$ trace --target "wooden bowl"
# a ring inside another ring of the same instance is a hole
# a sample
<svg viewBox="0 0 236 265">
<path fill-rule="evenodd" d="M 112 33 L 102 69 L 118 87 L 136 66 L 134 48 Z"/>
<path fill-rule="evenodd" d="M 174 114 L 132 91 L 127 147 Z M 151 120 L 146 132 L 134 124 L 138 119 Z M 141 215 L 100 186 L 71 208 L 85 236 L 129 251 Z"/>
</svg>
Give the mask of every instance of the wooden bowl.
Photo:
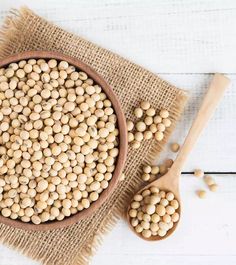
<svg viewBox="0 0 236 265">
<path fill-rule="evenodd" d="M 114 109 L 118 119 L 119 139 L 119 154 L 117 158 L 115 171 L 114 170 L 112 179 L 109 182 L 108 188 L 103 191 L 100 195 L 97 201 L 93 202 L 89 208 L 68 217 L 61 221 L 51 221 L 37 225 L 30 223 L 25 223 L 19 220 L 14 220 L 9 218 L 3 217 L 0 213 L 0 222 L 10 226 L 27 230 L 43 231 L 48 230 L 56 229 L 64 227 L 69 226 L 76 223 L 80 220 L 85 218 L 93 214 L 109 197 L 113 193 L 118 182 L 124 166 L 126 158 L 128 145 L 127 138 L 126 120 L 123 112 L 121 106 L 117 97 L 111 88 L 103 78 L 90 67 L 81 61 L 75 58 L 65 55 L 61 53 L 48 51 L 29 51 L 18 54 L 16 54 L 0 60 L 0 68 L 5 66 L 11 63 L 32 58 L 38 58 L 49 59 L 53 58 L 59 60 L 64 60 L 73 65 L 77 68 L 87 73 L 97 84 L 101 86 L 103 90 L 112 103 Z"/>
</svg>

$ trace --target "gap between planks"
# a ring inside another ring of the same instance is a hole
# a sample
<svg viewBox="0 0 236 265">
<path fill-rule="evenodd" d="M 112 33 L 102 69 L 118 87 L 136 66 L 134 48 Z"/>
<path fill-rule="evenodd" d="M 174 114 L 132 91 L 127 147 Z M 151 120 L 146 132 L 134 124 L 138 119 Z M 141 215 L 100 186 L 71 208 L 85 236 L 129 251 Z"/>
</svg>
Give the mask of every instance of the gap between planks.
<svg viewBox="0 0 236 265">
<path fill-rule="evenodd" d="M 213 75 L 216 73 L 214 72 L 203 72 L 205 73 L 198 72 L 194 73 L 196 72 L 191 73 L 179 72 L 159 72 L 161 71 L 157 72 L 156 74 L 161 75 Z M 236 75 L 236 73 L 232 72 L 221 72 L 221 74 L 228 75 Z"/>
<path fill-rule="evenodd" d="M 203 173 L 205 174 L 220 175 L 235 175 L 236 173 L 236 172 L 218 172 L 208 171 Z M 194 172 L 182 172 L 181 174 L 187 175 L 190 174 L 194 174 Z"/>
</svg>

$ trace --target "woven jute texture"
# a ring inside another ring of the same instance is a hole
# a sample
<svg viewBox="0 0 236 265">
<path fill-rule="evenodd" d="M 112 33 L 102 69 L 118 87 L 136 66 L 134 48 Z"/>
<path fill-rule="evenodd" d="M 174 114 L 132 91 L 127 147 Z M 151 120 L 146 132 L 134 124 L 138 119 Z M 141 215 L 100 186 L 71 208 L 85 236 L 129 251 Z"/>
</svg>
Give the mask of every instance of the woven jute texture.
<svg viewBox="0 0 236 265">
<path fill-rule="evenodd" d="M 142 184 L 140 178 L 140 169 L 143 163 L 151 163 L 156 156 L 161 151 L 183 110 L 184 105 L 186 101 L 186 93 L 179 89 L 162 80 L 157 76 L 139 66 L 134 64 L 123 58 L 84 39 L 67 32 L 36 15 L 28 9 L 24 8 L 19 11 L 13 11 L 7 18 L 0 35 L 0 58 L 19 52 L 31 50 L 46 50 L 63 52 L 65 54 L 78 58 L 92 67 L 111 85 L 119 98 L 127 118 L 133 119 L 132 109 L 139 104 L 141 100 L 149 100 L 153 106 L 157 109 L 163 108 L 169 110 L 172 125 L 165 133 L 164 141 L 158 143 L 153 140 L 143 143 L 140 149 L 136 150 L 129 149 L 128 156 L 124 172 L 126 176 L 125 180 L 120 182 L 116 190 L 105 204 L 90 217 L 77 223 L 67 228 L 44 232 L 23 231 L 0 224 L 0 238 L 1 242 L 22 252 L 32 258 L 39 261 L 44 264 L 67 265 L 77 264 L 79 265 L 88 264 L 90 258 L 101 242 L 103 235 L 111 229 L 124 212 L 127 205 L 132 195 Z"/>
</svg>

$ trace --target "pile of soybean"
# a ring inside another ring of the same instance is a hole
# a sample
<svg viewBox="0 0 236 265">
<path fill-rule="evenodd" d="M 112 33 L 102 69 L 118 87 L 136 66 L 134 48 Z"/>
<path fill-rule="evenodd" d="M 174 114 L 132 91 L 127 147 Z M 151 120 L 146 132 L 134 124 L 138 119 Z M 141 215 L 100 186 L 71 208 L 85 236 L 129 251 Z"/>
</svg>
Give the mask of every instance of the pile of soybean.
<svg viewBox="0 0 236 265">
<path fill-rule="evenodd" d="M 179 203 L 172 192 L 168 192 L 161 190 L 154 186 L 146 189 L 140 194 L 136 194 L 133 200 L 129 211 L 130 223 L 133 227 L 136 233 L 140 233 L 144 238 L 149 238 L 155 236 L 164 237 L 179 219 L 179 215 L 178 211 L 179 207 Z"/>
<path fill-rule="evenodd" d="M 119 133 L 117 126 L 117 117 L 111 102 L 101 88 L 84 72 L 80 71 L 65 61 L 37 59 L 31 59 L 17 62 L 0 69 L 0 211 L 3 216 L 13 219 L 19 219 L 24 222 L 32 222 L 36 224 L 54 220 L 60 221 L 69 216 L 90 207 L 92 203 L 98 199 L 103 190 L 107 188 L 112 177 L 118 153 Z"/>
</svg>

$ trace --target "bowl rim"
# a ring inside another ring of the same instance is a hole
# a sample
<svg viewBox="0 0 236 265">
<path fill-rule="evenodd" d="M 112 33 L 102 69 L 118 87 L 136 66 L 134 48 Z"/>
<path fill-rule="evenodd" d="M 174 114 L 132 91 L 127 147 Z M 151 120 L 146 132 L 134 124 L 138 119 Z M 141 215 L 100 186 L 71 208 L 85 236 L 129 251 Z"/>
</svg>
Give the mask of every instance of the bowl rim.
<svg viewBox="0 0 236 265">
<path fill-rule="evenodd" d="M 0 60 L 0 68 L 10 64 L 16 62 L 23 60 L 34 59 L 54 59 L 62 61 L 63 60 L 67 61 L 68 63 L 85 72 L 90 77 L 100 86 L 112 103 L 114 109 L 116 114 L 117 118 L 119 133 L 119 154 L 116 162 L 116 166 L 114 171 L 113 176 L 109 183 L 108 187 L 102 192 L 97 201 L 93 202 L 90 207 L 68 217 L 66 217 L 61 221 L 57 220 L 43 223 L 36 225 L 32 223 L 26 223 L 22 221 L 18 220 L 14 220 L 7 217 L 3 217 L 0 213 L 0 223 L 2 223 L 13 227 L 22 229 L 26 230 L 43 231 L 61 228 L 66 227 L 72 225 L 85 218 L 92 215 L 97 209 L 101 207 L 104 202 L 111 196 L 115 189 L 119 181 L 120 176 L 124 167 L 127 155 L 128 144 L 127 137 L 126 119 L 120 103 L 117 96 L 114 92 L 109 84 L 94 70 L 90 66 L 83 62 L 79 59 L 66 55 L 60 52 L 50 51 L 27 51 L 11 55 Z"/>
</svg>

